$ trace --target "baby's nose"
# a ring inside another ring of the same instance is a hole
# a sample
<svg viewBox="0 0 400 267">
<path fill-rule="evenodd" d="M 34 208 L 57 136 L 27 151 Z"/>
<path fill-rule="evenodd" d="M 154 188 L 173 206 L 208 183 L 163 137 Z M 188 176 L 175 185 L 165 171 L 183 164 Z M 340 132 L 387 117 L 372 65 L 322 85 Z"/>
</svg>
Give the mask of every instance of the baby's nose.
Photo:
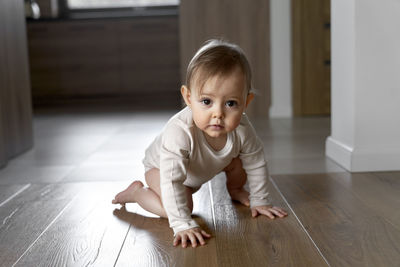
<svg viewBox="0 0 400 267">
<path fill-rule="evenodd" d="M 213 118 L 217 118 L 220 119 L 224 117 L 223 110 L 224 109 L 220 107 L 216 107 L 213 112 Z"/>
</svg>

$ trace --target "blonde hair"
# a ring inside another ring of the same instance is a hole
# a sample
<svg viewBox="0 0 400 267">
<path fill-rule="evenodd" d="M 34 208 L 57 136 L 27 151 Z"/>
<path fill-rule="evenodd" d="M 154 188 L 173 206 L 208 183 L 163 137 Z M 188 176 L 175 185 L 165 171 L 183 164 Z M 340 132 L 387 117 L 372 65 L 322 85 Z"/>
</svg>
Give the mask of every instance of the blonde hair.
<svg viewBox="0 0 400 267">
<path fill-rule="evenodd" d="M 210 78 L 216 75 L 226 75 L 231 73 L 236 67 L 240 67 L 245 77 L 246 83 L 247 93 L 249 93 L 251 89 L 251 81 L 252 77 L 250 65 L 242 49 L 237 45 L 222 40 L 212 39 L 204 43 L 204 45 L 199 49 L 191 60 L 188 66 L 186 76 L 186 85 L 190 91 L 193 83 L 198 82 L 200 90 L 201 91 L 206 81 Z"/>
</svg>

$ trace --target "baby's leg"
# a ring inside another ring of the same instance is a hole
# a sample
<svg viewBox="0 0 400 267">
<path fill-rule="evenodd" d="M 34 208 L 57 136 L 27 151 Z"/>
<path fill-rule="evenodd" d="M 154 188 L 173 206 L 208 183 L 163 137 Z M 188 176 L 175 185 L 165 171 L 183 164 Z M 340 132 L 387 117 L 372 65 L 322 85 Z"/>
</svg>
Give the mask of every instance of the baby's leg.
<svg viewBox="0 0 400 267">
<path fill-rule="evenodd" d="M 141 181 L 137 180 L 137 181 L 132 182 L 126 189 L 117 194 L 113 200 L 112 199 L 112 204 L 118 204 L 125 205 L 125 203 L 135 203 L 137 202 L 136 197 L 136 191 L 139 189 L 143 188 L 144 185 L 143 184 Z"/>
<path fill-rule="evenodd" d="M 150 190 L 151 190 L 158 196 L 160 205 L 161 205 L 162 209 L 163 207 L 161 200 L 160 176 L 160 170 L 156 168 L 152 168 L 154 169 L 151 169 L 147 172 L 145 174 L 146 183 L 148 184 Z M 187 201 L 187 205 L 192 213 L 193 207 L 193 198 L 192 200 L 193 189 L 189 187 L 185 186 L 186 190 Z"/>
<path fill-rule="evenodd" d="M 144 209 L 150 212 L 162 217 L 167 218 L 167 215 L 164 209 L 161 201 L 160 184 L 160 174 L 158 169 L 154 168 L 146 172 L 145 175 L 146 182 L 148 183 L 149 187 L 144 187 L 140 181 L 134 181 L 128 188 L 116 195 L 115 199 L 111 202 L 114 204 L 136 203 L 137 203 Z M 192 190 L 189 188 L 187 188 L 188 205 L 192 210 Z"/>
<path fill-rule="evenodd" d="M 238 157 L 233 159 L 231 163 L 226 167 L 224 169 L 227 179 L 226 183 L 228 191 L 232 199 L 238 201 L 246 206 L 250 205 L 249 197 L 249 193 L 243 188 L 247 180 L 247 175 L 244 169 L 243 169 L 241 160 Z"/>
</svg>

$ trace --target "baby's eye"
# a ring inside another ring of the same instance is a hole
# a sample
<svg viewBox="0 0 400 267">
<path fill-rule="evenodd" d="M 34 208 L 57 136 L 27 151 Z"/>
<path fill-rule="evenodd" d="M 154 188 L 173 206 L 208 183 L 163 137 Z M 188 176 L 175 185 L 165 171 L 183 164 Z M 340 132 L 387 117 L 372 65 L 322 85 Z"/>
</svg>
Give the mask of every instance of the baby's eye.
<svg viewBox="0 0 400 267">
<path fill-rule="evenodd" d="M 232 100 L 226 102 L 226 106 L 231 107 L 233 107 L 237 106 L 238 103 L 236 101 Z"/>
<path fill-rule="evenodd" d="M 201 102 L 203 105 L 210 105 L 211 104 L 211 100 L 209 99 L 202 99 Z"/>
</svg>

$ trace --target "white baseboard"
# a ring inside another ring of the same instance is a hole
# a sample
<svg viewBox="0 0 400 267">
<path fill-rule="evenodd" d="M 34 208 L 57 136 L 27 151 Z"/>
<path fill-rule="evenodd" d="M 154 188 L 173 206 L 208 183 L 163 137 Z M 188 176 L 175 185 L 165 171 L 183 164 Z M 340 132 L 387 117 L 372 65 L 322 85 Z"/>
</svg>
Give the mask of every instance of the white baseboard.
<svg viewBox="0 0 400 267">
<path fill-rule="evenodd" d="M 331 137 L 328 137 L 326 141 L 326 156 L 330 158 L 340 165 L 341 166 L 345 168 L 346 170 L 351 171 L 352 160 L 351 158 L 353 149 L 350 147 L 338 141 L 337 141 Z"/>
<path fill-rule="evenodd" d="M 331 137 L 328 137 L 326 143 L 326 155 L 344 168 L 351 172 L 360 172 L 383 171 L 400 171 L 400 148 L 387 148 L 369 150 L 367 149 L 354 149 Z"/>
</svg>

